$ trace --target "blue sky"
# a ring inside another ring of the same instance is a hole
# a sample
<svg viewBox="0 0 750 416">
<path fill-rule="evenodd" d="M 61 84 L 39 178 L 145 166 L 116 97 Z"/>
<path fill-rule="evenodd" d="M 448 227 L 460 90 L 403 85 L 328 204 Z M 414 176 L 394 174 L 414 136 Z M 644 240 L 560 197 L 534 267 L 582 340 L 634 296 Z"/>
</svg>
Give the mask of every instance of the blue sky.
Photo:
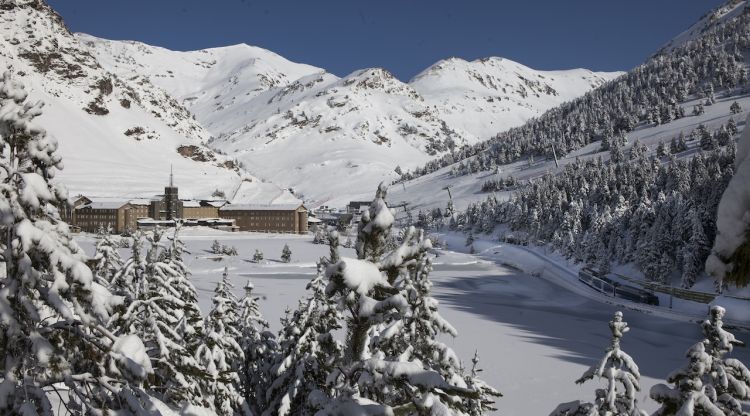
<svg viewBox="0 0 750 416">
<path fill-rule="evenodd" d="M 89 33 L 103 38 L 136 40 L 176 50 L 188 50 L 242 43 L 263 47 L 292 60 L 322 67 L 337 75 L 345 75 L 357 69 L 383 66 L 405 82 L 431 64 L 446 57 L 455 56 L 470 60 L 490 56 L 506 57 L 537 69 L 561 69 L 584 67 L 596 70 L 626 70 L 636 66 L 667 41 L 682 31 L 711 9 L 721 4 L 723 0 L 544 0 L 531 1 L 499 0 L 384 0 L 372 1 L 350 0 L 280 0 L 272 1 L 240 0 L 47 0 L 62 16 L 72 31 Z"/>
</svg>

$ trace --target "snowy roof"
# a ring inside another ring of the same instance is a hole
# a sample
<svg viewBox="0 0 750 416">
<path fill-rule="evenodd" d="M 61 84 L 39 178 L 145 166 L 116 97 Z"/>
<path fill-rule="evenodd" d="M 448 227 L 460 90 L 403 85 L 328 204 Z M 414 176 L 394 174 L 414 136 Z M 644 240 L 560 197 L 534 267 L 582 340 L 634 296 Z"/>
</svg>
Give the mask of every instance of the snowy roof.
<svg viewBox="0 0 750 416">
<path fill-rule="evenodd" d="M 189 200 L 185 201 L 182 201 L 184 209 L 185 208 L 199 208 L 201 205 L 199 201 Z"/>
<path fill-rule="evenodd" d="M 96 209 L 118 209 L 129 203 L 125 200 L 97 200 L 85 205 L 78 207 L 77 209 L 87 208 Z"/>
<path fill-rule="evenodd" d="M 223 200 L 211 200 L 207 201 L 201 201 L 204 203 L 208 205 L 220 208 L 227 204 L 227 201 Z"/>
<path fill-rule="evenodd" d="M 322 221 L 322 220 L 312 217 L 308 217 L 308 223 L 321 223 Z"/>
<path fill-rule="evenodd" d="M 226 211 L 236 211 L 240 210 L 257 211 L 284 211 L 295 210 L 301 207 L 305 207 L 301 204 L 274 204 L 270 205 L 262 204 L 233 204 L 229 205 L 226 205 L 220 208 L 221 210 Z"/>
<path fill-rule="evenodd" d="M 164 225 L 162 224 L 167 224 L 172 225 L 170 224 L 175 224 L 175 220 L 157 220 L 150 218 L 141 218 L 137 219 L 137 224 L 159 224 Z"/>
<path fill-rule="evenodd" d="M 133 199 L 129 201 L 132 205 L 150 205 L 151 201 L 150 199 Z"/>
</svg>

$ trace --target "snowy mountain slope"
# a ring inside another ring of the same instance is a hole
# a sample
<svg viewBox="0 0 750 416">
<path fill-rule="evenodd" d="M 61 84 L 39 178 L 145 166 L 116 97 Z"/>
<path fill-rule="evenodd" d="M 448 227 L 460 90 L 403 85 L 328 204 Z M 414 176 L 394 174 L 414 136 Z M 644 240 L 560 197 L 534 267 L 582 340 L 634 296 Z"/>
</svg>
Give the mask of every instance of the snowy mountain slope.
<svg viewBox="0 0 750 416">
<path fill-rule="evenodd" d="M 41 99 L 47 104 L 39 121 L 59 143 L 65 166 L 59 177 L 73 195 L 81 193 L 103 196 L 149 195 L 161 191 L 167 180 L 170 165 L 174 165 L 176 181 L 181 188 L 181 196 L 207 196 L 217 188 L 229 193 L 238 187 L 244 174 L 233 162 L 202 144 L 211 136 L 193 117 L 191 113 L 166 92 L 142 78 L 120 77 L 107 71 L 69 32 L 61 19 L 45 2 L 36 0 L 3 1 L 0 11 L 0 62 L 27 86 L 33 99 Z M 276 187 L 268 196 L 279 194 Z"/>
<path fill-rule="evenodd" d="M 290 62 L 268 51 L 244 45 L 190 52 L 175 52 L 134 42 L 107 41 L 84 35 L 77 36 L 113 73 L 135 74 L 164 88 L 183 101 L 214 136 L 210 143 L 212 147 L 240 161 L 244 167 L 259 177 L 294 189 L 316 203 L 324 203 L 337 193 L 350 193 L 353 188 L 372 189 L 381 181 L 395 178 L 394 168 L 399 165 L 411 166 L 428 160 L 429 155 L 443 153 L 451 146 L 475 142 L 476 138 L 464 133 L 454 132 L 427 107 L 415 91 L 382 69 L 361 70 L 341 79 L 318 68 Z M 238 195 L 253 195 L 242 190 Z"/>
<path fill-rule="evenodd" d="M 469 204 L 481 201 L 492 195 L 501 200 L 507 199 L 512 191 L 482 192 L 481 187 L 486 181 L 504 179 L 511 177 L 521 181 L 529 181 L 549 173 L 559 173 L 568 165 L 580 160 L 588 160 L 602 157 L 605 161 L 610 157 L 609 152 L 600 150 L 600 142 L 596 142 L 566 155 L 559 155 L 559 169 L 555 165 L 554 160 L 538 158 L 530 162 L 526 159 L 500 166 L 496 171 L 481 171 L 473 174 L 453 176 L 451 172 L 455 165 L 451 165 L 401 184 L 394 184 L 388 192 L 389 200 L 393 204 L 406 201 L 414 212 L 437 208 L 444 209 L 448 201 L 448 193 L 445 187 L 450 187 L 455 209 L 464 210 Z M 664 142 L 668 145 L 671 139 L 683 134 L 688 136 L 702 124 L 710 131 L 716 130 L 727 123 L 730 118 L 737 122 L 740 132 L 745 126 L 742 121 L 750 114 L 750 95 L 739 97 L 720 98 L 714 105 L 705 108 L 705 113 L 699 116 L 691 116 L 656 126 L 645 126 L 628 134 L 628 144 L 625 149 L 629 149 L 636 140 L 649 147 L 649 153 L 654 153 L 659 143 Z M 744 110 L 738 114 L 731 114 L 729 108 L 736 100 Z M 689 158 L 697 155 L 697 149 L 676 155 L 678 160 Z M 690 111 L 700 100 L 684 102 L 681 106 Z M 698 142 L 688 142 L 691 147 L 698 147 Z"/>
<path fill-rule="evenodd" d="M 293 188 L 314 203 L 324 203 L 337 193 L 349 194 L 354 189 L 374 189 L 380 181 L 395 179 L 395 166 L 413 166 L 453 147 L 476 142 L 477 138 L 464 132 L 456 132 L 446 125 L 410 86 L 401 82 L 383 69 L 360 70 L 342 79 L 315 67 L 292 63 L 268 51 L 244 45 L 190 52 L 175 52 L 134 42 L 107 41 L 84 35 L 76 35 L 110 71 L 121 74 L 132 74 L 161 86 L 184 102 L 213 136 L 210 146 L 241 162 L 244 167 L 257 176 L 280 185 Z"/>
<path fill-rule="evenodd" d="M 699 19 L 696 23 L 692 25 L 685 31 L 676 36 L 657 52 L 657 54 L 667 52 L 690 41 L 695 39 L 707 31 L 718 26 L 739 15 L 747 9 L 748 4 L 747 0 L 728 0 L 725 4 L 711 11 Z"/>
<path fill-rule="evenodd" d="M 276 87 L 284 87 L 304 76 L 324 72 L 320 68 L 292 62 L 268 50 L 244 44 L 186 52 L 174 51 L 133 41 L 111 41 L 80 33 L 75 35 L 84 46 L 109 70 L 119 75 L 147 80 L 164 89 L 181 102 L 212 132 L 221 128 L 212 129 L 213 123 L 229 117 L 237 109 L 241 109 L 263 92 Z"/>
<path fill-rule="evenodd" d="M 750 30 L 750 12 L 737 13 L 725 7 L 724 19 L 697 35 L 695 39 L 658 54 L 624 76 L 542 116 L 482 144 L 430 163 L 404 182 L 393 186 L 389 196 L 391 203 L 408 202 L 415 220 L 419 210 L 446 209 L 450 190 L 455 208 L 462 211 L 454 223 L 477 232 L 529 232 L 536 240 L 548 243 L 570 258 L 604 267 L 627 264 L 634 276 L 640 272 L 644 278 L 690 287 L 700 278 L 716 229 L 717 205 L 732 169 L 733 142 L 743 130 L 750 106 L 746 39 Z M 621 250 L 607 230 L 626 227 L 632 242 L 640 238 L 648 243 Z M 651 233 L 633 237 L 633 224 L 639 224 L 641 214 L 649 208 L 657 213 Z M 648 192 L 636 193 L 626 191 L 628 186 L 636 186 Z M 688 177 L 680 176 L 686 168 L 695 172 Z M 589 244 L 582 256 L 580 240 Z M 685 252 L 696 253 L 694 257 L 678 257 Z M 649 178 L 633 185 L 633 178 Z M 685 216 L 691 216 L 689 231 L 686 225 Z M 648 97 L 639 103 L 632 97 Z"/>
<path fill-rule="evenodd" d="M 344 200 L 355 193 L 372 191 L 380 181 L 396 179 L 395 167 L 409 168 L 458 146 L 475 143 L 481 138 L 470 131 L 486 134 L 515 125 L 562 101 L 582 94 L 615 74 L 594 74 L 584 70 L 541 73 L 498 58 L 486 62 L 504 62 L 501 66 L 482 65 L 488 68 L 431 68 L 416 79 L 413 85 L 402 83 L 385 70 L 378 68 L 359 70 L 341 79 L 316 67 L 291 62 L 269 51 L 245 45 L 188 52 L 177 52 L 136 42 L 104 40 L 78 33 L 77 38 L 112 72 L 149 81 L 163 88 L 183 103 L 213 135 L 210 146 L 238 160 L 256 176 L 294 189 L 315 204 L 328 203 L 333 195 L 342 194 Z M 485 111 L 467 102 L 484 103 L 502 97 Z M 487 85 L 502 85 L 507 93 Z M 536 82 L 542 76 L 546 82 Z"/>
<path fill-rule="evenodd" d="M 455 146 L 473 142 L 475 138 L 466 133 L 452 130 L 431 109 L 424 105 L 416 92 L 382 69 L 369 69 L 356 72 L 341 79 L 325 73 L 305 77 L 286 87 L 273 89 L 259 95 L 254 106 L 249 107 L 222 121 L 223 131 L 211 142 L 211 146 L 218 148 L 241 161 L 254 173 L 281 185 L 292 187 L 314 203 L 326 203 L 335 194 L 349 195 L 360 189 L 367 190 L 374 189 L 380 181 L 393 179 L 395 166 L 410 166 L 427 160 L 431 155 L 440 154 Z"/>
<path fill-rule="evenodd" d="M 426 69 L 410 81 L 410 85 L 425 99 L 425 103 L 438 109 L 439 115 L 451 126 L 465 130 L 482 139 L 486 139 L 502 131 L 518 126 L 533 117 L 537 117 L 549 109 L 571 100 L 623 74 L 623 72 L 595 72 L 585 69 L 576 69 L 561 71 L 538 71 L 507 59 L 493 57 L 469 62 L 456 57 L 443 60 Z"/>
</svg>

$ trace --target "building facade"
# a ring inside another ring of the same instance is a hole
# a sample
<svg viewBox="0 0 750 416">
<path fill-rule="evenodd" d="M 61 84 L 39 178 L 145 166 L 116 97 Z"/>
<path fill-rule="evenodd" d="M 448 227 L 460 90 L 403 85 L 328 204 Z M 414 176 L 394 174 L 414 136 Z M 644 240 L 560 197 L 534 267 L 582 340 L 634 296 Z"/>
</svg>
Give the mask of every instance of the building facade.
<svg viewBox="0 0 750 416">
<path fill-rule="evenodd" d="M 236 225 L 240 231 L 273 232 L 284 233 L 295 233 L 299 234 L 308 232 L 308 210 L 301 204 L 256 205 L 254 204 L 229 205 L 229 204 L 219 209 L 220 218 L 229 219 L 234 220 Z"/>
<path fill-rule="evenodd" d="M 135 230 L 137 226 L 136 222 L 137 218 L 136 209 L 127 201 L 108 200 L 110 201 L 94 201 L 84 204 L 75 207 L 73 215 L 73 225 L 86 232 L 98 232 L 101 228 L 106 229 L 111 227 L 113 232 L 118 233 L 122 233 L 128 230 Z"/>
<path fill-rule="evenodd" d="M 206 201 L 182 201 L 182 218 L 187 219 L 217 218 L 219 218 L 219 207 Z"/>
</svg>

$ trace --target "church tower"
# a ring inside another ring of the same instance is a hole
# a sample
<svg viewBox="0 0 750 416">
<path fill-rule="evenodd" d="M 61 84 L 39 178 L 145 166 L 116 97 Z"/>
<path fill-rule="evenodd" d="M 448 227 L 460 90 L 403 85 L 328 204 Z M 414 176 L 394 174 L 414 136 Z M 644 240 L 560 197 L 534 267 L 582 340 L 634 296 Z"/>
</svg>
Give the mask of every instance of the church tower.
<svg viewBox="0 0 750 416">
<path fill-rule="evenodd" d="M 178 192 L 178 188 L 174 184 L 172 165 L 170 167 L 170 173 L 169 186 L 165 187 L 164 194 L 164 215 L 166 220 L 174 220 L 182 217 L 182 203 L 179 199 Z"/>
</svg>

